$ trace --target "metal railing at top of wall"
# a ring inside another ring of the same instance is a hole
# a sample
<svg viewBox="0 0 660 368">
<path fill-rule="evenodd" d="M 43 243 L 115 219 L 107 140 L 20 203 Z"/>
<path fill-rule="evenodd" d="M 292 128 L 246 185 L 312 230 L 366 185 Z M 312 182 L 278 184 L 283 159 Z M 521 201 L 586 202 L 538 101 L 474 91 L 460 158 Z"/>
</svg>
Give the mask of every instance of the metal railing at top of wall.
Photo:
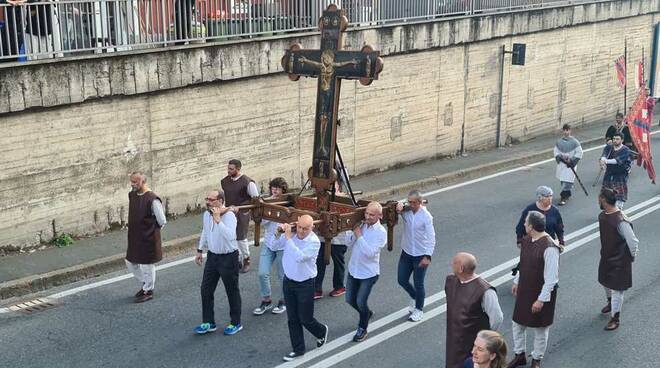
<svg viewBox="0 0 660 368">
<path fill-rule="evenodd" d="M 526 9 L 611 1 L 607 0 L 58 0 L 53 1 L 33 0 L 0 0 L 0 62 L 33 60 L 84 54 L 96 54 L 163 47 L 167 46 L 208 42 L 220 42 L 230 39 L 250 38 L 285 33 L 314 32 L 317 28 L 318 20 L 323 10 L 332 2 L 345 10 L 352 27 L 372 26 L 429 20 L 449 16 L 466 16 L 490 12 L 502 12 Z"/>
</svg>

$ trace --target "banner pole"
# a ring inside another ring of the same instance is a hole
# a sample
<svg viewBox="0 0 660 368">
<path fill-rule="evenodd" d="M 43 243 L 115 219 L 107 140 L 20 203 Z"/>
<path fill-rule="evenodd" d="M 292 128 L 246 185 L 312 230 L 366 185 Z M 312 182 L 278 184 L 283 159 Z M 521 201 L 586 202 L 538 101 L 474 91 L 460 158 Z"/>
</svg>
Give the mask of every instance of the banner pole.
<svg viewBox="0 0 660 368">
<path fill-rule="evenodd" d="M 624 38 L 624 81 L 625 79 L 624 86 L 624 110 L 623 112 L 625 117 L 627 114 L 627 87 L 628 81 L 627 60 L 627 38 Z"/>
</svg>

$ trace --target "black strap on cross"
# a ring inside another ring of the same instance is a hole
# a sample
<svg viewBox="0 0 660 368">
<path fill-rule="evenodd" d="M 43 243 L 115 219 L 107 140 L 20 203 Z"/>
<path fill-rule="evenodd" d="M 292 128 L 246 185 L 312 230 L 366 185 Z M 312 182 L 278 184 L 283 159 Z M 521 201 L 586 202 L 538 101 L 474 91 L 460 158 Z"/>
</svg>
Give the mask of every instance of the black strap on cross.
<svg viewBox="0 0 660 368">
<path fill-rule="evenodd" d="M 339 167 L 341 171 L 341 175 L 343 175 L 344 179 L 354 207 L 357 207 L 357 201 L 354 194 L 351 186 L 349 177 L 345 166 L 338 146 L 335 146 L 338 160 L 339 160 Z M 333 190 L 333 196 L 334 194 L 334 188 Z"/>
</svg>

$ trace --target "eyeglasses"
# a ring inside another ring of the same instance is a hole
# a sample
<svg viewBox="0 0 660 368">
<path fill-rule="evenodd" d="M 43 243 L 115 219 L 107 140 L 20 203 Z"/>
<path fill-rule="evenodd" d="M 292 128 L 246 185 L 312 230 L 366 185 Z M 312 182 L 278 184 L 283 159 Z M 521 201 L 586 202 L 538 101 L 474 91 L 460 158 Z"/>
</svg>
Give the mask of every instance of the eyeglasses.
<svg viewBox="0 0 660 368">
<path fill-rule="evenodd" d="M 214 201 L 218 199 L 216 198 L 211 198 L 207 197 L 206 200 L 209 201 Z"/>
</svg>

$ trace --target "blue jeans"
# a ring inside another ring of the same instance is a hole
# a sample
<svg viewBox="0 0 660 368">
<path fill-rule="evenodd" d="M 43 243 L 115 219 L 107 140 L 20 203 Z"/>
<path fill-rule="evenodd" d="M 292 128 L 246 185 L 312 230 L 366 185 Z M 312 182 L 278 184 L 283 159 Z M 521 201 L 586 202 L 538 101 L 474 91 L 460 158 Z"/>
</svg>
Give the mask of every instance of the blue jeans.
<svg viewBox="0 0 660 368">
<path fill-rule="evenodd" d="M 365 279 L 356 279 L 349 273 L 347 277 L 346 287 L 346 302 L 354 308 L 359 314 L 359 322 L 358 326 L 367 330 L 369 320 L 370 310 L 367 303 L 367 300 L 371 292 L 372 288 L 378 279 L 378 275 Z"/>
<path fill-rule="evenodd" d="M 419 267 L 419 264 L 423 256 L 412 256 L 402 251 L 398 265 L 398 282 L 415 302 L 416 309 L 423 310 L 425 295 L 424 281 L 427 268 Z M 414 285 L 410 284 L 409 280 L 412 273 Z"/>
<path fill-rule="evenodd" d="M 258 275 L 260 287 L 260 293 L 262 298 L 271 297 L 271 293 L 270 274 L 274 262 L 277 266 L 277 275 L 281 285 L 284 275 L 282 260 L 283 251 L 273 251 L 263 244 L 261 251 L 258 270 Z"/>
</svg>

